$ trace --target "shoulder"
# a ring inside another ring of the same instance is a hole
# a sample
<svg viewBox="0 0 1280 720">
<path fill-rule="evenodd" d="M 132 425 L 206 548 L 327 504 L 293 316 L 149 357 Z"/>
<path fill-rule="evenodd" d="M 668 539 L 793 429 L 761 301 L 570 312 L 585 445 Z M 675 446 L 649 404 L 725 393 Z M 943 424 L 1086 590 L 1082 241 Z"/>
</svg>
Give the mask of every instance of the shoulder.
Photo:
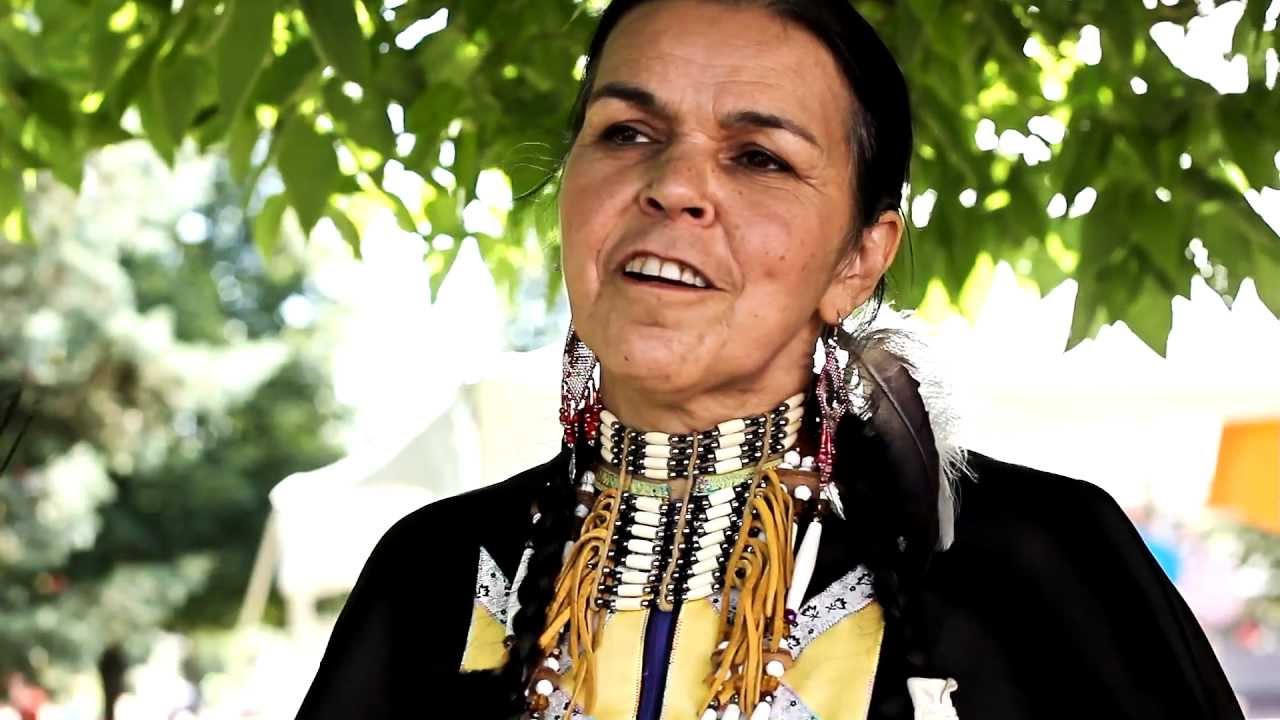
<svg viewBox="0 0 1280 720">
<path fill-rule="evenodd" d="M 959 490 L 959 515 L 957 519 L 957 541 L 965 534 L 971 539 L 1010 528 L 1035 530 L 1048 534 L 1072 536 L 1086 529 L 1098 530 L 1101 523 L 1110 532 L 1132 531 L 1132 524 L 1117 502 L 1103 489 L 1089 482 L 999 460 L 972 451 L 969 456 L 970 477 L 964 479 Z"/>
<path fill-rule="evenodd" d="M 945 564 L 973 568 L 975 563 L 998 567 L 1009 582 L 1028 581 L 1036 585 L 1065 568 L 1087 576 L 1156 567 L 1138 531 L 1121 507 L 1105 490 L 1089 482 L 1002 461 L 972 452 L 969 457 L 972 476 L 961 481 L 955 543 L 943 554 Z"/>
<path fill-rule="evenodd" d="M 561 457 L 557 456 L 545 463 L 528 469 L 503 481 L 430 503 L 405 515 L 385 533 L 376 552 L 395 554 L 399 551 L 424 547 L 424 543 L 447 543 L 456 549 L 460 546 L 503 546 L 523 541 L 522 534 L 527 530 L 530 509 L 540 489 L 561 468 Z"/>
</svg>

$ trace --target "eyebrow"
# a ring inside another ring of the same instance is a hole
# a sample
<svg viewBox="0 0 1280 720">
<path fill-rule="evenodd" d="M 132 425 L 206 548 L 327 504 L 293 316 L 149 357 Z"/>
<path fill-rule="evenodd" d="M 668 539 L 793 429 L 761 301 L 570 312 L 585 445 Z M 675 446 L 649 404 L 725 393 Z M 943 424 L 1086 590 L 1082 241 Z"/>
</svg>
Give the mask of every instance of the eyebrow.
<svg viewBox="0 0 1280 720">
<path fill-rule="evenodd" d="M 672 109 L 661 101 L 650 91 L 638 86 L 620 82 L 611 82 L 602 85 L 594 90 L 588 102 L 588 107 L 600 99 L 611 98 L 622 101 L 654 114 L 665 120 L 671 120 L 675 114 Z M 752 110 L 739 110 L 723 116 L 720 120 L 721 127 L 751 127 L 782 130 L 792 133 L 816 147 L 821 147 L 815 135 L 805 127 L 794 121 L 778 114 Z"/>
</svg>

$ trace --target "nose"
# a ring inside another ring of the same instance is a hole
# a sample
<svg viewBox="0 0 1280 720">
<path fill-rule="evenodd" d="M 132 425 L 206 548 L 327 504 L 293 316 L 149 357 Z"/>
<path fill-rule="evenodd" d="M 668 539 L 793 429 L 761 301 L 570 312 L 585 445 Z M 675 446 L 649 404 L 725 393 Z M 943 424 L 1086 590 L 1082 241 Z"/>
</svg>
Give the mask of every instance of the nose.
<svg viewBox="0 0 1280 720">
<path fill-rule="evenodd" d="M 715 212 L 708 188 L 711 171 L 707 166 L 708 161 L 698 157 L 697 152 L 687 149 L 681 153 L 668 155 L 658 162 L 651 180 L 642 190 L 638 197 L 642 212 L 655 217 L 662 215 L 675 222 L 691 222 L 700 226 L 710 225 L 715 219 Z"/>
</svg>

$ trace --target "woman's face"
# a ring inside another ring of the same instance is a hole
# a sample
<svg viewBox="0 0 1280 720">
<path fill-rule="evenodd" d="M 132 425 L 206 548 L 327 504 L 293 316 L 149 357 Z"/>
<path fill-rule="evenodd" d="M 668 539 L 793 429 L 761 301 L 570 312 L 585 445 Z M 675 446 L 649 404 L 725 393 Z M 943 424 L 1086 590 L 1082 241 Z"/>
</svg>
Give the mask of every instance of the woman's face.
<svg viewBox="0 0 1280 720">
<path fill-rule="evenodd" d="M 602 362 L 607 400 L 616 383 L 663 399 L 708 392 L 750 392 L 777 384 L 775 401 L 799 388 L 810 372 L 814 341 L 823 321 L 865 302 L 884 268 L 870 276 L 846 260 L 852 219 L 853 171 L 849 142 L 852 99 L 836 62 L 818 39 L 764 9 L 693 0 L 660 0 L 630 11 L 613 31 L 603 51 L 584 122 L 566 163 L 560 204 L 565 276 L 576 328 Z"/>
</svg>

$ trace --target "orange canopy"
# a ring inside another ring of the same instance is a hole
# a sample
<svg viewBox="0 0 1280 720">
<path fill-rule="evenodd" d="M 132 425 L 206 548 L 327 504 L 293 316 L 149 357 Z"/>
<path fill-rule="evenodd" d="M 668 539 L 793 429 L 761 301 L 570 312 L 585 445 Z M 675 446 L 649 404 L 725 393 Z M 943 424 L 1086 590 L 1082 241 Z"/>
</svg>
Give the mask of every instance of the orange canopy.
<svg viewBox="0 0 1280 720">
<path fill-rule="evenodd" d="M 1280 419 L 1227 422 L 1223 429 L 1214 479 L 1209 500 L 1210 505 L 1255 528 L 1280 534 Z"/>
</svg>

